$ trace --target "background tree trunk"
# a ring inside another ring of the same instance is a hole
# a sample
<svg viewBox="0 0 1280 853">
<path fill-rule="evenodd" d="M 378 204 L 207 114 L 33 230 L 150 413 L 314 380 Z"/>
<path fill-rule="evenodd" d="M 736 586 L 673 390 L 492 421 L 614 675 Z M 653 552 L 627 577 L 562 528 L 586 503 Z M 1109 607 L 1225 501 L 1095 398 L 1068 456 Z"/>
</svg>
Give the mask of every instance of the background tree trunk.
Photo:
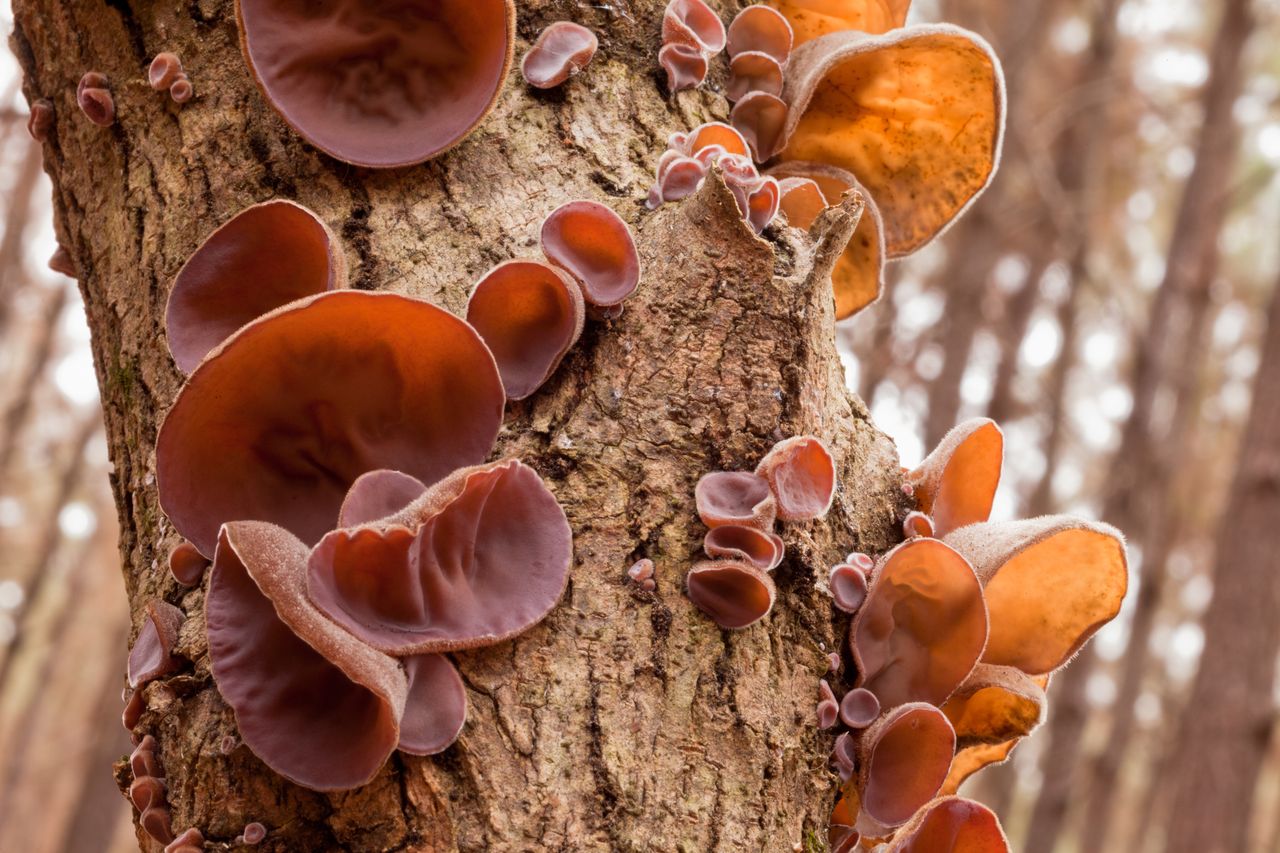
<svg viewBox="0 0 1280 853">
<path fill-rule="evenodd" d="M 825 767 L 830 738 L 812 725 L 817 682 L 844 628 L 815 582 L 845 552 L 888 547 L 903 508 L 896 453 L 844 387 L 834 341 L 828 268 L 853 226 L 850 209 L 829 217 L 823 240 L 771 230 L 759 241 L 744 228 L 726 191 L 713 182 L 693 199 L 647 214 L 640 203 L 667 133 L 727 115 L 720 60 L 708 88 L 666 99 L 656 64 L 661 2 L 584 7 L 564 0 L 520 3 L 517 53 L 551 20 L 575 19 L 598 31 L 602 49 L 590 69 L 557 92 L 530 93 L 512 73 L 494 112 L 474 135 L 450 154 L 413 169 L 376 173 L 339 164 L 302 143 L 261 99 L 240 57 L 231 0 L 169 4 L 16 0 L 13 46 L 25 70 L 27 99 L 50 98 L 58 120 L 43 154 L 54 188 L 55 227 L 80 272 L 106 418 L 126 580 L 136 631 L 145 602 L 163 596 L 189 614 L 179 649 L 192 666 L 146 689 L 147 710 L 138 731 L 158 738 L 176 830 L 195 825 L 211 840 L 228 843 L 251 820 L 270 828 L 265 850 L 789 850 L 824 828 L 835 789 Z M 473 281 L 497 261 L 536 254 L 536 226 L 557 204 L 578 196 L 606 201 L 634 226 L 646 275 L 620 321 L 595 322 L 549 385 L 530 402 L 512 407 L 498 450 L 520 455 L 548 478 L 575 530 L 576 560 L 565 599 L 544 623 L 509 644 L 455 656 L 469 690 L 470 718 L 458 743 L 436 759 L 396 758 L 371 785 L 347 795 L 322 795 L 287 784 L 242 748 L 225 757 L 216 747 L 235 725 L 210 680 L 203 630 L 203 592 L 178 589 L 163 569 L 176 535 L 159 510 L 154 485 L 154 435 L 182 380 L 163 345 L 163 310 L 173 274 L 204 236 L 243 207 L 279 195 L 311 206 L 344 239 L 354 287 L 408 292 L 459 312 Z M 750 467 L 779 438 L 808 431 L 828 439 L 839 460 L 844 483 L 827 523 L 787 529 L 788 559 L 776 573 L 780 602 L 770 620 L 745 632 L 725 633 L 692 609 L 682 592 L 684 573 L 698 552 L 702 533 L 692 507 L 693 483 L 709 469 Z M 145 66 L 162 49 L 180 54 L 198 95 L 182 108 L 146 87 Z M 93 126 L 75 107 L 75 82 L 90 68 L 109 76 L 118 119 L 110 129 Z M 642 555 L 658 563 L 658 592 L 638 594 L 626 583 L 625 568 Z"/>
</svg>

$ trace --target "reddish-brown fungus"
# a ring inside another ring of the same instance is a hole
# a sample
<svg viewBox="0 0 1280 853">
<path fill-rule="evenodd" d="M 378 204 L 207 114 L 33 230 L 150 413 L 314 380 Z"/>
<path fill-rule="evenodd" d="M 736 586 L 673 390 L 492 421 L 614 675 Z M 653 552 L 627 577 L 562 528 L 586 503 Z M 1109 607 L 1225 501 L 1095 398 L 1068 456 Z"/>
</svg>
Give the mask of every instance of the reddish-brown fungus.
<svg viewBox="0 0 1280 853">
<path fill-rule="evenodd" d="M 76 278 L 79 274 L 70 254 L 64 246 L 59 245 L 48 261 L 48 265 L 51 270 L 62 274 L 71 278 Z"/>
<path fill-rule="evenodd" d="M 911 485 L 921 511 L 932 517 L 936 534 L 922 534 L 944 536 L 959 527 L 988 520 L 1000 479 L 1003 459 L 1003 434 L 996 423 L 986 418 L 976 418 L 964 422 L 951 429 L 938 445 L 918 467 L 906 475 L 906 482 Z"/>
<path fill-rule="evenodd" d="M 98 126 L 105 127 L 112 125 L 115 119 L 115 110 L 113 97 L 108 89 L 89 86 L 83 86 L 77 95 L 78 105 L 91 122 Z"/>
<path fill-rule="evenodd" d="M 780 208 L 786 217 L 788 225 L 807 231 L 812 224 L 827 206 L 826 200 L 817 184 L 811 179 L 800 177 L 788 177 L 779 181 L 780 197 Z"/>
<path fill-rule="evenodd" d="M 139 689 L 132 692 L 125 701 L 125 706 L 123 710 L 121 720 L 123 728 L 128 731 L 132 731 L 137 726 L 146 707 L 142 691 Z"/>
<path fill-rule="evenodd" d="M 164 780 L 154 776 L 142 775 L 136 777 L 130 785 L 128 794 L 131 802 L 140 813 L 145 811 L 153 805 L 165 805 L 166 787 Z"/>
<path fill-rule="evenodd" d="M 324 537 L 309 556 L 307 588 L 313 602 L 338 624 L 377 649 L 396 655 L 427 653 L 489 645 L 523 631 L 543 618 L 557 602 L 567 581 L 572 554 L 572 533 L 562 509 L 536 472 L 514 459 L 457 471 L 435 485 L 397 515 L 365 526 L 335 530 Z"/>
<path fill-rule="evenodd" d="M 780 65 L 785 65 L 789 57 L 793 41 L 793 34 L 791 26 L 785 17 L 776 10 L 764 5 L 750 5 L 738 13 L 727 29 L 727 47 L 730 57 L 735 59 L 747 52 L 759 52 L 769 55 Z"/>
<path fill-rule="evenodd" d="M 936 795 L 947 774 L 955 748 L 955 735 L 946 717 L 935 707 L 920 702 L 900 706 L 875 723 L 861 740 L 858 766 L 863 816 L 885 827 L 897 826 L 909 820 L 917 810 Z"/>
<path fill-rule="evenodd" d="M 262 842 L 265 838 L 267 834 L 267 830 L 263 824 L 259 822 L 252 822 L 245 825 L 242 834 L 245 844 L 255 845 Z"/>
<path fill-rule="evenodd" d="M 164 853 L 201 853 L 204 849 L 205 838 L 199 828 L 191 827 L 179 835 L 169 844 L 164 849 Z"/>
<path fill-rule="evenodd" d="M 652 560 L 645 558 L 638 561 L 629 568 L 627 573 L 629 578 L 633 581 L 640 583 L 649 580 L 653 577 L 655 568 Z"/>
<path fill-rule="evenodd" d="M 852 734 L 848 732 L 843 732 L 836 738 L 831 756 L 842 782 L 848 781 L 852 776 L 856 768 L 857 762 L 856 751 Z"/>
<path fill-rule="evenodd" d="M 151 735 L 144 735 L 130 755 L 130 768 L 135 778 L 150 776 L 155 777 L 160 777 L 164 775 L 155 756 L 157 745 L 155 738 Z"/>
<path fill-rule="evenodd" d="M 854 688 L 846 693 L 840 702 L 840 719 L 846 725 L 854 729 L 862 729 L 870 725 L 878 718 L 881 708 L 878 698 L 871 692 L 863 688 Z"/>
<path fill-rule="evenodd" d="M 885 853 L 1006 853 L 1009 849 L 1007 840 L 994 813 L 983 804 L 957 797 L 943 797 L 926 804 L 896 835 Z"/>
<path fill-rule="evenodd" d="M 845 559 L 845 563 L 853 566 L 869 576 L 875 567 L 875 561 L 870 555 L 860 552 L 850 552 Z"/>
<path fill-rule="evenodd" d="M 27 127 L 29 133 L 34 140 L 40 143 L 46 142 L 53 126 L 55 115 L 52 103 L 47 99 L 41 98 L 31 103 Z"/>
<path fill-rule="evenodd" d="M 977 576 L 965 557 L 936 539 L 917 538 L 900 545 L 882 558 L 866 599 L 850 627 L 849 642 L 859 676 L 857 684 L 872 691 L 886 708 L 915 701 L 941 705 L 972 671 L 986 645 L 988 630 L 987 614 Z"/>
<path fill-rule="evenodd" d="M 771 571 L 781 563 L 785 550 L 783 540 L 775 534 L 749 526 L 731 524 L 713 527 L 704 538 L 704 552 L 713 559 L 723 558 L 745 561 L 765 571 Z"/>
<path fill-rule="evenodd" d="M 770 531 L 776 518 L 777 504 L 766 479 L 752 472 L 715 472 L 702 476 L 695 488 L 695 503 L 700 518 L 707 527 L 712 528 L 728 525 L 753 527 L 762 531 Z"/>
<path fill-rule="evenodd" d="M 192 373 L 162 425 L 157 442 L 157 476 L 161 504 L 179 532 L 207 555 L 212 554 L 220 525 L 239 518 L 275 522 L 311 544 L 333 528 L 349 486 L 364 472 L 384 468 L 402 471 L 430 485 L 461 465 L 478 463 L 488 455 L 501 425 L 505 396 L 494 359 L 478 333 L 464 321 L 435 306 L 396 294 L 341 290 L 297 301 L 249 324 L 226 341 Z"/>
<path fill-rule="evenodd" d="M 779 149 L 788 111 L 787 103 L 778 96 L 765 91 L 754 91 L 747 94 L 736 104 L 731 112 L 731 123 L 747 141 L 756 162 L 764 162 L 772 158 Z"/>
<path fill-rule="evenodd" d="M 173 841 L 174 837 L 172 832 L 170 811 L 165 804 L 154 804 L 141 813 L 139 821 L 145 832 L 154 840 L 166 845 Z"/>
<path fill-rule="evenodd" d="M 166 334 L 170 350 L 181 370 L 190 374 L 207 354 L 243 326 L 277 308 L 301 298 L 346 286 L 346 266 L 340 244 L 324 223 L 309 209 L 288 200 L 273 200 L 247 207 L 211 233 L 188 259 L 175 278 L 166 309 Z"/>
<path fill-rule="evenodd" d="M 609 207 L 593 201 L 573 201 L 560 206 L 543 221 L 540 234 L 541 249 L 549 261 L 572 275 L 581 288 L 584 299 L 593 306 L 606 307 L 617 305 L 632 294 L 639 282 L 641 272 L 638 255 L 630 230 L 624 221 Z"/>
<path fill-rule="evenodd" d="M 169 88 L 169 93 L 171 98 L 175 103 L 182 104 L 190 100 L 194 95 L 194 88 L 188 76 L 183 72 L 173 81 Z"/>
<path fill-rule="evenodd" d="M 836 608 L 848 613 L 856 613 L 866 599 L 868 588 L 866 573 L 853 565 L 839 564 L 832 569 L 829 578 L 829 585 Z"/>
<path fill-rule="evenodd" d="M 837 652 L 832 652 L 827 655 L 828 666 L 830 673 L 836 673 L 840 670 L 842 661 L 840 656 Z"/>
<path fill-rule="evenodd" d="M 1049 675 L 1032 677 L 1013 667 L 979 664 L 970 675 L 941 708 L 951 721 L 956 731 L 958 743 L 961 749 L 978 744 L 1000 744 L 1029 735 L 1043 720 L 1047 703 L 1045 691 Z"/>
<path fill-rule="evenodd" d="M 757 466 L 756 474 L 765 478 L 777 503 L 778 517 L 785 521 L 806 521 L 822 517 L 830 509 L 835 493 L 835 470 L 834 461 L 829 451 L 820 439 L 810 436 L 800 436 L 784 440 L 775 445 Z"/>
<path fill-rule="evenodd" d="M 153 600 L 146 605 L 147 617 L 142 626 L 128 658 L 128 678 L 130 687 L 137 689 L 146 682 L 181 668 L 181 662 L 171 654 L 178 637 L 178 633 L 186 617 L 182 611 L 172 605 L 160 600 Z"/>
<path fill-rule="evenodd" d="M 726 97 L 733 102 L 739 101 L 753 91 L 762 91 L 775 96 L 780 95 L 783 87 L 783 69 L 777 60 L 768 54 L 756 51 L 749 51 L 736 55 L 730 63 L 730 75 L 726 87 Z"/>
<path fill-rule="evenodd" d="M 695 47 L 678 43 L 665 44 L 659 51 L 658 58 L 660 65 L 667 75 L 668 89 L 672 92 L 695 88 L 705 80 L 708 70 L 707 54 Z"/>
<path fill-rule="evenodd" d="M 500 264 L 485 274 L 475 286 L 468 301 L 466 318 L 485 341 L 495 358 L 508 399 L 517 400 L 529 397 L 548 380 L 580 335 L 584 324 L 585 312 L 582 290 L 572 278 L 544 262 L 516 260 Z"/>
<path fill-rule="evenodd" d="M 723 23 L 713 10 L 702 0 L 671 0 L 665 10 L 662 29 L 662 40 L 664 44 L 684 44 L 708 54 L 715 54 L 724 49 L 727 37 Z"/>
<path fill-rule="evenodd" d="M 398 471 L 381 469 L 363 474 L 355 480 L 344 499 L 338 515 L 337 527 L 350 527 L 373 522 L 387 517 L 401 511 L 426 491 L 426 485 L 416 478 Z"/>
<path fill-rule="evenodd" d="M 171 574 L 178 583 L 185 587 L 193 587 L 199 585 L 210 562 L 192 543 L 184 541 L 174 547 L 169 556 L 168 565 Z"/>
<path fill-rule="evenodd" d="M 465 722 L 467 708 L 466 693 L 458 670 L 445 658 L 437 653 L 406 657 L 403 661 L 409 685 L 398 747 L 402 752 L 418 755 L 432 755 L 441 752 L 456 740 Z"/>
<path fill-rule="evenodd" d="M 732 561 L 710 561 L 697 563 L 686 576 L 687 592 L 691 601 L 722 628 L 731 629 L 745 628 L 765 617 L 771 610 L 776 594 L 774 583 L 767 573 L 748 563 Z"/>
<path fill-rule="evenodd" d="M 826 679 L 821 679 L 819 683 L 819 701 L 817 707 L 817 721 L 820 729 L 828 729 L 835 725 L 839 711 L 839 704 L 829 683 Z"/>
<path fill-rule="evenodd" d="M 338 159 L 356 165 L 384 168 L 416 164 L 450 149 L 470 133 L 490 111 L 499 94 L 512 59 L 515 11 L 510 0 L 412 0 L 391 4 L 344 0 L 319 5 L 258 0 L 237 0 L 237 16 L 242 47 L 254 77 L 267 100 L 293 128 L 315 146 Z"/>
<path fill-rule="evenodd" d="M 780 200 L 780 191 L 776 180 L 767 176 L 762 178 L 758 178 L 755 186 L 748 195 L 746 208 L 744 215 L 748 223 L 755 233 L 759 234 L 771 222 L 778 212 Z M 731 188 L 733 181 L 728 180 Z"/>
<path fill-rule="evenodd" d="M 533 87 L 543 89 L 551 88 L 559 85 L 585 68 L 590 62 L 598 48 L 598 39 L 591 30 L 576 23 L 565 21 L 557 21 L 543 29 L 532 48 L 525 55 L 521 64 L 522 76 Z"/>
<path fill-rule="evenodd" d="M 165 51 L 156 55 L 149 66 L 148 73 L 148 83 L 154 91 L 166 91 L 183 72 L 181 60 L 175 53 Z"/>
<path fill-rule="evenodd" d="M 711 146 L 720 146 L 725 153 L 746 156 L 750 153 L 748 142 L 738 130 L 731 125 L 720 122 L 708 122 L 692 130 L 684 141 L 683 152 L 692 156 Z"/>
</svg>

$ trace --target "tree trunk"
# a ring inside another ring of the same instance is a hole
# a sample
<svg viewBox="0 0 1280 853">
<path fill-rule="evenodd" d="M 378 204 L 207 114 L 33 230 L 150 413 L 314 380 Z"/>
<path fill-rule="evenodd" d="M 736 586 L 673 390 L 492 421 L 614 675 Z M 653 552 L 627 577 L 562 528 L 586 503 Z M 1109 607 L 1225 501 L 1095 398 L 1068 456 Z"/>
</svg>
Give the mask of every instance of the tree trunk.
<svg viewBox="0 0 1280 853">
<path fill-rule="evenodd" d="M 270 850 L 788 850 L 826 825 L 835 786 L 825 767 L 831 739 L 812 725 L 817 682 L 844 626 L 813 581 L 850 548 L 874 552 L 891 544 L 903 501 L 895 450 L 845 388 L 835 349 L 829 270 L 854 225 L 852 204 L 828 217 L 821 241 L 788 229 L 757 240 L 743 225 L 728 191 L 714 180 L 694 197 L 649 214 L 641 203 L 666 135 L 727 113 L 711 86 L 667 100 L 655 65 L 662 3 L 586 6 L 559 0 L 520 4 L 520 51 L 541 27 L 557 19 L 576 19 L 600 33 L 602 50 L 589 69 L 558 92 L 532 94 L 512 74 L 493 113 L 473 136 L 448 154 L 418 167 L 380 173 L 344 166 L 303 144 L 261 99 L 241 58 L 230 0 L 161 4 L 16 0 L 14 46 L 26 73 L 26 97 L 53 100 L 58 124 L 45 150 L 59 234 L 79 268 L 106 416 L 133 624 L 148 599 L 166 597 L 189 615 L 180 648 L 193 666 L 150 688 L 139 732 L 157 737 L 176 829 L 197 826 L 211 841 L 230 842 L 250 820 L 267 825 Z M 498 451 L 519 455 L 548 479 L 574 528 L 576 560 L 564 601 L 542 624 L 511 642 L 455 656 L 469 690 L 470 714 L 459 742 L 437 758 L 396 758 L 369 786 L 348 795 L 323 795 L 287 784 L 241 748 L 226 757 L 215 747 L 235 726 L 212 684 L 203 639 L 203 592 L 178 590 L 163 568 L 177 538 L 156 504 L 153 451 L 157 423 L 182 381 L 163 343 L 163 311 L 172 276 L 203 237 L 238 209 L 278 195 L 312 207 L 344 239 L 354 287 L 409 292 L 460 313 L 472 282 L 497 261 L 535 254 L 537 225 L 558 203 L 577 197 L 606 201 L 632 224 L 646 274 L 617 321 L 594 322 L 553 379 L 532 401 L 512 407 Z M 692 608 L 681 589 L 702 534 L 692 503 L 693 484 L 707 470 L 749 468 L 776 440 L 802 432 L 827 438 L 840 464 L 843 485 L 828 521 L 787 530 L 789 558 L 776 573 L 780 601 L 768 621 L 742 632 L 723 632 Z M 180 54 L 198 95 L 181 108 L 142 80 L 148 59 L 164 49 Z M 103 130 L 74 109 L 75 83 L 91 67 L 111 78 L 118 121 Z M 656 594 L 634 592 L 624 570 L 641 555 L 658 563 Z"/>
<path fill-rule="evenodd" d="M 1164 777 L 1173 787 L 1166 848 L 1169 853 L 1217 853 L 1246 850 L 1256 782 L 1275 717 L 1272 696 L 1276 656 L 1280 649 L 1280 534 L 1280 389 L 1280 283 L 1271 297 L 1266 336 L 1254 385 L 1254 398 L 1239 455 L 1227 510 L 1219 530 L 1214 561 L 1214 594 L 1204 619 L 1205 645 L 1185 710 L 1170 774 Z"/>
</svg>

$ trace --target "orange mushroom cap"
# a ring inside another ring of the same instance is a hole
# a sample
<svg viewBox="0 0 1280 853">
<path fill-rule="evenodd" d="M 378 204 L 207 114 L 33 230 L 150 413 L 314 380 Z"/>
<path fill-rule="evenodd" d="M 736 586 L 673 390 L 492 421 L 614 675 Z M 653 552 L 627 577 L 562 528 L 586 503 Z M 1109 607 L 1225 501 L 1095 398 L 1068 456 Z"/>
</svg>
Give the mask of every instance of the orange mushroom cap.
<svg viewBox="0 0 1280 853">
<path fill-rule="evenodd" d="M 568 275 L 543 262 L 518 260 L 501 263 L 485 274 L 475 286 L 468 302 L 466 319 L 485 341 L 495 358 L 508 399 L 517 400 L 530 396 L 550 377 L 582 332 L 585 316 L 585 308 L 581 288 Z"/>
<path fill-rule="evenodd" d="M 775 534 L 749 526 L 730 524 L 713 527 L 704 538 L 704 552 L 713 559 L 722 558 L 748 562 L 765 571 L 771 571 L 780 564 L 785 553 L 783 539 Z"/>
<path fill-rule="evenodd" d="M 708 54 L 719 53 L 726 45 L 726 31 L 723 23 L 715 12 L 702 0 L 671 0 L 665 9 L 662 28 L 662 40 L 664 44 L 683 44 Z"/>
<path fill-rule="evenodd" d="M 788 225 L 807 231 L 812 224 L 827 206 L 826 200 L 816 182 L 805 177 L 789 177 L 779 180 L 780 196 L 780 208 L 786 217 Z"/>
<path fill-rule="evenodd" d="M 543 29 L 532 48 L 525 54 L 521 64 L 522 77 L 535 88 L 545 89 L 557 86 L 579 73 L 590 63 L 598 48 L 598 39 L 591 30 L 579 24 L 567 21 L 557 21 Z"/>
<path fill-rule="evenodd" d="M 762 91 L 775 96 L 780 96 L 783 86 L 783 69 L 778 60 L 766 53 L 759 51 L 746 51 L 735 56 L 730 63 L 730 75 L 726 87 L 726 97 L 732 102 L 740 101 L 753 91 Z"/>
<path fill-rule="evenodd" d="M 775 445 L 757 466 L 756 474 L 766 479 L 777 502 L 778 517 L 785 521 L 805 521 L 819 518 L 826 514 L 834 499 L 836 476 L 833 458 L 823 442 L 814 436 L 799 436 L 784 440 Z"/>
<path fill-rule="evenodd" d="M 682 140 L 673 140 L 686 155 L 694 156 L 704 149 L 713 146 L 720 146 L 725 153 L 746 156 L 750 155 L 750 148 L 744 136 L 732 125 L 721 122 L 707 122 L 695 128 Z"/>
<path fill-rule="evenodd" d="M 911 820 L 898 831 L 886 853 L 1008 853 L 1008 842 L 995 814 L 985 806 L 972 800 L 951 796 L 937 799 L 923 806 Z"/>
<path fill-rule="evenodd" d="M 959 527 L 988 520 L 1000 479 L 1003 459 L 1003 433 L 995 422 L 986 418 L 974 418 L 958 425 L 948 432 L 926 459 L 904 478 L 912 487 L 921 511 L 932 518 L 936 537 L 942 537 Z"/>
<path fill-rule="evenodd" d="M 263 95 L 285 121 L 312 144 L 339 160 L 361 166 L 384 168 L 416 164 L 448 150 L 472 132 L 494 106 L 513 57 L 514 7 L 511 0 L 414 0 L 393 4 L 340 0 L 321 5 L 271 0 L 236 0 L 237 18 L 243 54 Z"/>
<path fill-rule="evenodd" d="M 970 675 L 941 708 L 951 721 L 956 731 L 958 743 L 961 748 L 979 744 L 999 744 L 1029 735 L 1044 719 L 1047 701 L 1044 689 L 1048 676 L 1040 676 L 1034 679 L 1014 667 L 978 664 Z"/>
<path fill-rule="evenodd" d="M 244 325 L 277 308 L 301 298 L 346 287 L 346 264 L 339 242 L 320 219 L 308 209 L 291 201 L 277 199 L 247 207 L 213 232 L 188 259 L 175 278 L 166 309 L 166 338 L 176 363 L 184 373 L 190 373 L 210 351 Z"/>
<path fill-rule="evenodd" d="M 772 57 L 780 66 L 786 64 L 792 48 L 793 36 L 791 25 L 781 13 L 767 5 L 755 4 L 746 7 L 735 16 L 727 31 L 727 47 L 730 58 L 735 59 L 747 52 L 760 52 Z"/>
<path fill-rule="evenodd" d="M 765 91 L 754 91 L 747 94 L 733 106 L 730 117 L 732 124 L 748 142 L 753 158 L 756 162 L 766 162 L 780 149 L 787 121 L 788 107 L 784 99 Z"/>
<path fill-rule="evenodd" d="M 858 826 L 864 835 L 875 834 L 873 826 L 893 827 L 907 822 L 919 808 L 935 797 L 945 778 L 955 750 L 955 735 L 945 715 L 930 704 L 912 703 L 895 708 L 872 725 L 859 742 L 858 784 L 862 811 Z"/>
<path fill-rule="evenodd" d="M 944 540 L 969 559 L 983 585 L 990 622 L 990 638 L 982 660 L 986 663 L 1015 667 L 1030 675 L 1049 673 L 1064 665 L 1100 627 L 1119 614 L 1129 580 L 1123 534 L 1109 525 L 1066 516 L 1047 516 L 1023 521 L 973 524 L 955 531 Z"/>
<path fill-rule="evenodd" d="M 988 636 L 988 619 L 978 578 L 967 560 L 957 551 L 939 541 L 922 537 L 905 542 L 884 556 L 874 574 L 868 595 L 850 627 L 849 642 L 859 673 L 857 684 L 874 692 L 885 708 L 916 701 L 940 705 L 966 678 L 980 659 Z"/>
<path fill-rule="evenodd" d="M 880 35 L 905 24 L 911 0 L 768 0 L 770 6 L 780 11 L 792 27 L 796 46 L 827 33 L 854 30 Z"/>
<path fill-rule="evenodd" d="M 805 43 L 796 50 L 789 65 L 783 97 L 790 109 L 779 145 L 783 159 L 822 162 L 852 172 L 874 198 L 882 217 L 889 258 L 911 254 L 942 232 L 989 185 L 998 164 L 1003 135 L 1005 94 L 1001 68 L 991 48 L 979 36 L 949 25 L 907 27 L 878 37 L 859 32 L 835 32 Z"/>
<path fill-rule="evenodd" d="M 583 200 L 570 202 L 558 207 L 542 222 L 540 242 L 543 253 L 552 264 L 568 272 L 577 282 L 587 303 L 599 307 L 615 307 L 632 294 L 639 282 L 641 273 L 638 255 L 630 230 L 624 221 L 610 208 L 597 202 Z"/>
<path fill-rule="evenodd" d="M 691 569 L 686 577 L 687 593 L 691 601 L 722 628 L 731 629 L 745 628 L 765 617 L 771 610 L 776 594 L 775 584 L 767 573 L 747 562 L 722 560 L 700 562 Z"/>
<path fill-rule="evenodd" d="M 974 774 L 987 767 L 1002 763 L 1007 760 L 1013 749 L 1021 740 L 1015 739 L 999 744 L 981 744 L 959 748 L 953 761 L 947 777 L 940 791 L 941 795 L 954 795 L 964 782 Z"/>
<path fill-rule="evenodd" d="M 459 467 L 481 461 L 488 455 L 501 424 L 505 396 L 494 359 L 477 333 L 463 321 L 428 303 L 389 293 L 337 291 L 297 301 L 250 323 L 213 351 L 192 374 L 163 422 L 157 441 L 157 475 L 161 505 L 180 533 L 206 555 L 212 555 L 220 525 L 231 520 L 252 519 L 276 522 L 307 542 L 315 542 L 333 527 L 349 487 L 364 472 L 390 467 L 432 484 Z"/>
</svg>

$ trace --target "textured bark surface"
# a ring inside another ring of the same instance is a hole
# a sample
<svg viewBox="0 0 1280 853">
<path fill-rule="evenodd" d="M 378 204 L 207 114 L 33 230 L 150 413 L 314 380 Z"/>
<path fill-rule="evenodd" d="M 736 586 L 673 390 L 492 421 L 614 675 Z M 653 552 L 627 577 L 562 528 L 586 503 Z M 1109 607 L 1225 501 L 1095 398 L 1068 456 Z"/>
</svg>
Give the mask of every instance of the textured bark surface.
<svg viewBox="0 0 1280 853">
<path fill-rule="evenodd" d="M 812 726 L 817 681 L 844 629 L 820 587 L 828 566 L 851 549 L 880 550 L 891 544 L 903 500 L 895 450 L 845 389 L 835 350 L 828 267 L 853 226 L 853 207 L 824 218 L 816 240 L 791 229 L 753 237 L 735 214 L 732 198 L 714 182 L 689 201 L 648 213 L 640 202 L 667 134 L 727 113 L 727 103 L 711 89 L 667 99 L 655 64 L 661 4 L 524 3 L 518 13 L 519 51 L 551 20 L 575 19 L 598 31 L 602 49 L 589 70 L 559 91 L 531 94 L 514 74 L 481 130 L 446 156 L 418 167 L 381 173 L 346 167 L 300 142 L 258 95 L 240 58 L 231 0 L 149 3 L 16 0 L 13 46 L 26 72 L 26 97 L 51 99 L 58 117 L 44 159 L 54 182 L 57 231 L 80 271 L 106 413 L 127 585 L 136 628 L 146 601 L 163 596 L 189 614 L 179 649 L 192 666 L 145 691 L 148 708 L 137 731 L 158 738 L 176 830 L 195 825 L 221 850 L 252 820 L 270 828 L 265 850 L 790 850 L 824 827 L 835 789 L 825 767 L 830 738 Z M 158 424 L 182 382 L 163 342 L 163 309 L 172 277 L 200 240 L 239 209 L 278 195 L 315 209 L 345 243 L 354 286 L 412 293 L 459 312 L 474 279 L 499 260 L 536 256 L 537 224 L 557 204 L 576 197 L 604 200 L 633 224 L 645 270 L 640 289 L 617 322 L 594 322 L 549 385 L 529 402 L 511 407 L 498 452 L 519 454 L 549 479 L 575 530 L 576 559 L 566 597 L 545 622 L 513 642 L 455 656 L 469 689 L 470 715 L 460 741 L 436 759 L 395 758 L 369 787 L 341 795 L 320 795 L 284 783 L 242 746 L 225 756 L 219 746 L 234 730 L 233 716 L 211 685 L 203 633 L 203 592 L 179 590 L 164 570 L 164 557 L 178 539 L 156 504 L 153 445 Z M 681 586 L 703 532 L 692 510 L 693 483 L 708 469 L 750 467 L 779 438 L 805 431 L 828 439 L 841 466 L 842 488 L 826 522 L 787 528 L 788 558 L 777 571 L 779 606 L 767 621 L 742 633 L 722 632 L 690 607 Z M 179 53 L 198 94 L 184 108 L 146 87 L 145 64 L 161 49 Z M 110 77 L 118 122 L 103 130 L 74 107 L 75 82 L 91 67 Z M 624 570 L 642 555 L 657 562 L 657 593 L 634 592 Z"/>
</svg>

